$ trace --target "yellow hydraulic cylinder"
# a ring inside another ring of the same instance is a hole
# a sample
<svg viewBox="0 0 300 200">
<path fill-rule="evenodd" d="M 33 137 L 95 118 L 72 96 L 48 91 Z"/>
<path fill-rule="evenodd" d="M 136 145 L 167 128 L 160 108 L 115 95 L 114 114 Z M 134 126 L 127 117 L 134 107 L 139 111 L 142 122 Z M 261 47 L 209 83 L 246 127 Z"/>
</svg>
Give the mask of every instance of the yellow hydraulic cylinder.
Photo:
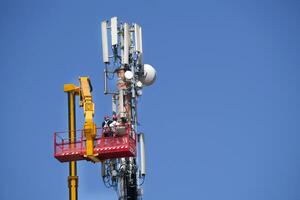
<svg viewBox="0 0 300 200">
<path fill-rule="evenodd" d="M 76 121 L 75 112 L 75 103 L 76 87 L 71 84 L 67 84 L 63 86 L 66 93 L 67 91 L 68 97 L 68 108 L 69 128 L 69 135 L 71 147 L 71 149 L 73 144 L 74 146 L 76 139 L 76 124 L 75 119 Z M 76 161 L 73 161 L 69 162 L 69 174 L 68 178 L 69 196 L 69 200 L 77 200 L 78 198 L 78 182 L 77 169 L 77 165 Z"/>
<path fill-rule="evenodd" d="M 79 78 L 80 84 L 80 95 L 81 101 L 80 105 L 83 106 L 84 110 L 85 121 L 84 126 L 84 135 L 86 138 L 86 154 L 91 160 L 96 161 L 100 161 L 95 158 L 94 153 L 94 139 L 96 136 L 96 126 L 93 119 L 94 115 L 94 104 L 92 100 L 92 96 L 91 92 L 92 88 L 90 81 L 88 77 L 81 77 Z"/>
</svg>

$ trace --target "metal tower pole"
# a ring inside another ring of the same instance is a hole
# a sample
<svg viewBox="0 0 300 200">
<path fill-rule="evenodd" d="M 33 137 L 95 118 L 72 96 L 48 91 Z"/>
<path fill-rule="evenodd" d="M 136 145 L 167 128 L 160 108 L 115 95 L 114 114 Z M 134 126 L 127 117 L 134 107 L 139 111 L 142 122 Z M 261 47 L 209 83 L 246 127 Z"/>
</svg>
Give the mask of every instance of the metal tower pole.
<svg viewBox="0 0 300 200">
<path fill-rule="evenodd" d="M 124 167 L 123 172 L 126 172 L 122 175 L 124 176 L 119 177 L 119 200 L 137 200 L 137 191 L 136 172 L 134 171 L 132 166 L 135 165 L 135 159 L 131 157 L 132 158 L 121 158 L 121 162 L 123 167 Z M 134 121 L 132 118 L 132 110 L 131 99 L 132 95 L 128 93 L 124 95 L 125 92 L 128 88 L 128 83 L 125 82 L 125 69 L 122 67 L 120 67 L 117 72 L 118 79 L 117 83 L 118 93 L 119 91 L 118 101 L 118 111 L 119 117 L 123 118 L 123 117 L 127 118 L 127 119 L 130 125 Z"/>
<path fill-rule="evenodd" d="M 68 108 L 69 128 L 69 132 L 70 144 L 73 145 L 75 144 L 76 138 L 76 127 L 75 104 L 75 92 L 73 91 L 68 91 Z M 69 162 L 69 174 L 68 178 L 69 196 L 69 200 L 77 200 L 78 198 L 78 190 L 77 192 L 78 185 L 77 166 L 77 165 L 76 161 L 73 161 Z"/>
<path fill-rule="evenodd" d="M 106 20 L 102 21 L 101 25 L 102 39 L 103 63 L 105 64 L 104 77 L 104 94 L 113 94 L 112 103 L 113 114 L 117 112 L 117 121 L 120 131 L 121 132 L 116 131 L 116 135 L 125 133 L 122 132 L 122 126 L 127 128 L 130 127 L 130 137 L 136 140 L 137 128 L 138 123 L 137 118 L 137 98 L 142 95 L 142 88 L 152 85 L 155 81 L 156 77 L 156 71 L 151 65 L 143 64 L 142 35 L 142 31 L 141 26 L 137 24 L 119 23 L 117 17 L 112 17 L 110 21 Z M 145 166 L 144 139 L 143 135 L 139 135 L 139 140 L 141 147 L 141 167 L 140 172 L 137 162 L 136 151 L 133 157 L 123 157 L 116 159 L 118 167 L 117 170 L 109 166 L 109 163 L 104 163 L 103 170 L 104 183 L 110 187 L 117 188 L 119 200 L 136 200 L 141 198 L 142 192 L 138 179 L 143 178 L 146 174 Z M 117 90 L 115 93 L 109 92 L 107 80 L 109 79 L 108 74 L 112 74 L 117 74 Z M 108 38 L 108 29 L 112 33 L 110 38 L 112 50 L 109 49 Z M 105 173 L 105 169 L 107 170 L 107 174 Z"/>
</svg>

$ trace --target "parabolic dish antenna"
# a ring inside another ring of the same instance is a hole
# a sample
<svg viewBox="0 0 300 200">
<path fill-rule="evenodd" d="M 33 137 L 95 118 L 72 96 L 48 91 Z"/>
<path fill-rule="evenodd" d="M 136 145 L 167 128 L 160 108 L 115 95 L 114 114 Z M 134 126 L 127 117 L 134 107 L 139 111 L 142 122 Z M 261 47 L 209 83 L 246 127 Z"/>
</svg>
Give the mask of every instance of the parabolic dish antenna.
<svg viewBox="0 0 300 200">
<path fill-rule="evenodd" d="M 156 78 L 156 71 L 152 66 L 148 64 L 144 64 L 144 74 L 142 78 L 141 77 L 141 81 L 144 85 L 149 86 L 153 84 L 155 82 Z"/>
</svg>

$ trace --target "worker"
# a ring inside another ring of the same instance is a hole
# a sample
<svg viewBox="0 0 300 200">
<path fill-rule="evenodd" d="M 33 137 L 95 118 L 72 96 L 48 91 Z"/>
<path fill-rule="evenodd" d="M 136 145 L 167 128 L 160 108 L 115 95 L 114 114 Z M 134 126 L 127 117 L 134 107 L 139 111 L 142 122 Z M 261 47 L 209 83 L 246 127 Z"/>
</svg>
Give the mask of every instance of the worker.
<svg viewBox="0 0 300 200">
<path fill-rule="evenodd" d="M 111 121 L 109 116 L 105 116 L 104 119 L 104 121 L 102 123 L 102 130 L 105 138 L 106 137 L 112 136 L 112 133 L 110 125 L 112 122 L 113 121 Z"/>
<path fill-rule="evenodd" d="M 115 136 L 116 133 L 116 128 L 119 123 L 118 123 L 117 119 L 117 115 L 115 114 L 114 113 L 112 118 L 113 120 L 110 124 L 111 131 L 112 131 Z"/>
</svg>

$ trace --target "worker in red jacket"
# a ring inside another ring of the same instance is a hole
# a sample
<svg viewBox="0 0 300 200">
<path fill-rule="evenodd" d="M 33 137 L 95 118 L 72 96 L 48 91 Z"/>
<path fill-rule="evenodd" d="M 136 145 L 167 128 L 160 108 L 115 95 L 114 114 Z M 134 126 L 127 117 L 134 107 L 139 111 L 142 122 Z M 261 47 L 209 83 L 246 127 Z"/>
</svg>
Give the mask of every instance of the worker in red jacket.
<svg viewBox="0 0 300 200">
<path fill-rule="evenodd" d="M 112 119 L 113 119 L 111 123 L 110 124 L 111 131 L 112 131 L 115 136 L 116 132 L 116 129 L 119 123 L 117 120 L 117 115 L 115 114 L 114 113 Z"/>
<path fill-rule="evenodd" d="M 112 121 L 109 116 L 105 116 L 104 119 L 104 121 L 102 123 L 102 128 L 104 136 L 104 137 L 108 137 L 112 136 L 112 131 L 110 125 L 112 122 Z"/>
</svg>

